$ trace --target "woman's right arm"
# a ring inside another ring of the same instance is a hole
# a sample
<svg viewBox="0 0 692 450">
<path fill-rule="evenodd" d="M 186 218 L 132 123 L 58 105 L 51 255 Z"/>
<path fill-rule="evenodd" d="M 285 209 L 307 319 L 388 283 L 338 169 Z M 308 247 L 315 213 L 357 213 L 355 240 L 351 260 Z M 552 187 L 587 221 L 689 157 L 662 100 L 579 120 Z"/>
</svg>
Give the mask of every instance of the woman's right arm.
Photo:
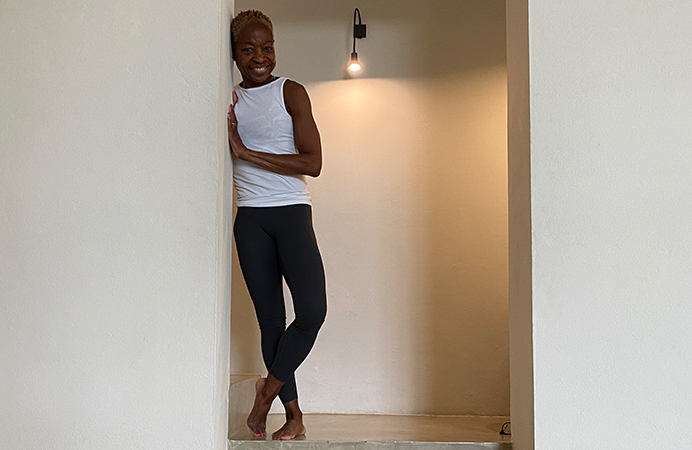
<svg viewBox="0 0 692 450">
<path fill-rule="evenodd" d="M 237 122 L 232 104 L 229 108 L 228 122 L 229 132 L 229 142 L 234 155 L 241 159 L 255 164 L 268 170 L 284 174 L 302 174 L 316 177 L 320 174 L 322 165 L 321 144 L 320 135 L 313 117 L 309 96 L 303 86 L 288 79 L 284 86 L 284 98 L 287 109 L 293 120 L 294 137 L 297 153 L 288 155 L 280 155 L 248 149 L 242 142 L 237 131 Z M 237 102 L 237 96 L 234 91 L 233 95 L 234 103 Z"/>
</svg>

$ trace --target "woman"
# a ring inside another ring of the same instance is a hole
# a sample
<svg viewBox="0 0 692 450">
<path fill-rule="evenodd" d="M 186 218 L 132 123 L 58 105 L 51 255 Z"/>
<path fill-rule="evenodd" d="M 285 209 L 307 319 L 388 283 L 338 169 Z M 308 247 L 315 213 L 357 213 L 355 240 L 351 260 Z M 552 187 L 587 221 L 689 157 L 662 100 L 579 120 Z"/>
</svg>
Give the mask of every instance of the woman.
<svg viewBox="0 0 692 450">
<path fill-rule="evenodd" d="M 273 439 L 290 439 L 306 434 L 298 402 L 294 372 L 310 352 L 326 314 L 326 297 L 324 269 L 312 226 L 311 201 L 305 184 L 305 175 L 318 177 L 322 165 L 320 136 L 312 115 L 309 97 L 303 86 L 293 81 L 271 75 L 275 65 L 273 29 L 270 19 L 258 10 L 240 12 L 231 23 L 233 58 L 242 76 L 242 82 L 235 87 L 228 115 L 229 140 L 234 159 L 234 181 L 238 195 L 234 234 L 241 269 L 254 305 L 261 332 L 261 348 L 268 375 L 257 382 L 255 403 L 246 423 L 256 436 L 264 436 L 266 432 L 266 418 L 273 400 L 278 395 L 286 408 L 286 424 L 272 435 Z M 282 285 L 282 276 L 290 289 L 295 313 L 295 319 L 287 329 Z"/>
</svg>

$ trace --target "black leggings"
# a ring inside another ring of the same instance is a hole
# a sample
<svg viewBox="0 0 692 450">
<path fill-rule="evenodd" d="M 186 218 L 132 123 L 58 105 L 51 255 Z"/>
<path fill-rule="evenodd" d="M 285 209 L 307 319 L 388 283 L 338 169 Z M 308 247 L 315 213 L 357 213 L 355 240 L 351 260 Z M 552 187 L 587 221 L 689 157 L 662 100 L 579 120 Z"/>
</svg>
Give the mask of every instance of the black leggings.
<svg viewBox="0 0 692 450">
<path fill-rule="evenodd" d="M 269 373 L 284 383 L 279 395 L 283 404 L 298 398 L 294 373 L 310 352 L 326 315 L 326 296 L 324 268 L 312 226 L 311 206 L 306 203 L 279 207 L 239 207 L 234 224 L 234 233 L 240 266 L 254 305 L 261 332 L 261 345 L 263 358 Z M 287 329 L 282 283 L 282 275 L 285 279 L 293 300 L 295 319 Z"/>
</svg>

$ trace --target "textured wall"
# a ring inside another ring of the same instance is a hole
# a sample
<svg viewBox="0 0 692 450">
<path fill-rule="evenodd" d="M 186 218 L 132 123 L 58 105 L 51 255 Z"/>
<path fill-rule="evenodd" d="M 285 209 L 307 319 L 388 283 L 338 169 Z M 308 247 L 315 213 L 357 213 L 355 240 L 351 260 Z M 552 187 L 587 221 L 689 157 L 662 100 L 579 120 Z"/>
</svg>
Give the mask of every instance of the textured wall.
<svg viewBox="0 0 692 450">
<path fill-rule="evenodd" d="M 690 178 L 692 163 L 692 83 L 691 74 L 692 4 L 681 0 L 662 3 L 588 0 L 576 3 L 535 0 L 529 1 L 530 71 L 531 182 L 535 435 L 535 449 L 546 450 L 554 448 L 588 450 L 612 448 L 653 449 L 692 449 L 692 386 L 689 381 L 692 370 L 692 294 L 692 186 Z"/>
<path fill-rule="evenodd" d="M 324 164 L 322 176 L 308 181 L 314 202 L 315 225 L 327 272 L 329 307 L 328 318 L 312 353 L 297 375 L 301 401 L 306 411 L 343 412 L 473 414 L 509 414 L 507 247 L 505 15 L 504 1 L 436 1 L 434 5 L 410 0 L 357 3 L 338 1 L 236 1 L 236 9 L 261 8 L 275 21 L 277 73 L 307 84 L 323 140 Z M 239 372 L 262 371 L 255 317 L 237 266 L 233 283 L 232 369 Z M 357 45 L 365 72 L 357 79 L 345 79 L 345 67 L 350 54 L 353 7 L 359 6 L 369 35 Z"/>
<path fill-rule="evenodd" d="M 228 74 L 222 67 L 226 18 L 219 15 L 232 4 L 170 1 L 136 2 L 41 2 L 31 1 L 4 1 L 0 18 L 0 102 L 0 212 L 0 424 L 1 449 L 225 449 L 226 438 L 216 424 L 225 424 L 229 334 L 226 287 L 218 288 L 227 278 L 223 250 L 222 216 L 225 195 L 218 182 L 229 164 L 219 158 L 227 152 L 223 135 Z"/>
</svg>

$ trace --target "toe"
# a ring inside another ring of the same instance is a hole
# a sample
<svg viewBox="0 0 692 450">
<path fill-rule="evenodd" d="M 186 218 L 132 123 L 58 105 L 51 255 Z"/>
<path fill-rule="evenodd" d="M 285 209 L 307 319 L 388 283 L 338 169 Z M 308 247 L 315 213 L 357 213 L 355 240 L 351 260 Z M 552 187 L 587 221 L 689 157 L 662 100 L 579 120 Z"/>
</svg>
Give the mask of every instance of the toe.
<svg viewBox="0 0 692 450">
<path fill-rule="evenodd" d="M 284 433 L 285 431 L 285 426 L 284 426 L 272 434 L 272 439 L 275 440 L 279 440 Z"/>
</svg>

